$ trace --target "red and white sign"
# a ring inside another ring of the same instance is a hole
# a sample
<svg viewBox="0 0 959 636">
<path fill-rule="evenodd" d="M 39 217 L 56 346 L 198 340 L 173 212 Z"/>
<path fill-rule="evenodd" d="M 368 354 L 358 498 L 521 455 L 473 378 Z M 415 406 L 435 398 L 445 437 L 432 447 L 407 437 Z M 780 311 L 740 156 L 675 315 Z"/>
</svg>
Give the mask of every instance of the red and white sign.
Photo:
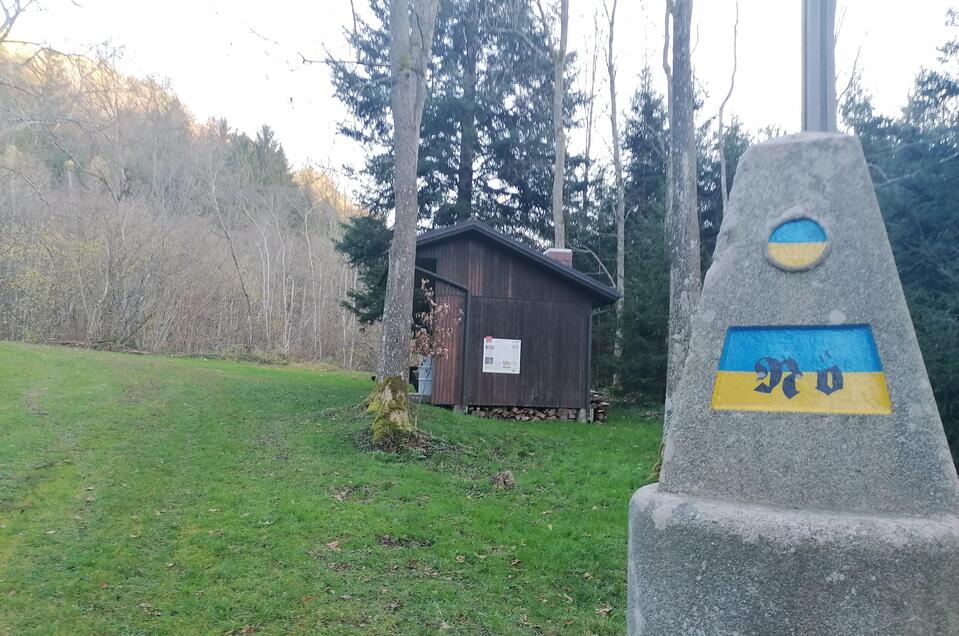
<svg viewBox="0 0 959 636">
<path fill-rule="evenodd" d="M 521 341 L 519 340 L 493 338 L 492 336 L 485 336 L 483 344 L 483 373 L 519 374 L 521 358 Z"/>
</svg>

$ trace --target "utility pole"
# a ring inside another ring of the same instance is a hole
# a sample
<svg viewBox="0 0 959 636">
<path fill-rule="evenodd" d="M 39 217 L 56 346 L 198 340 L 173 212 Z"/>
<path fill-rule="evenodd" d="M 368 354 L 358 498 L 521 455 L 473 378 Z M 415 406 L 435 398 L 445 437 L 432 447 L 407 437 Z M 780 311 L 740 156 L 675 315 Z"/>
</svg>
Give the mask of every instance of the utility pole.
<svg viewBox="0 0 959 636">
<path fill-rule="evenodd" d="M 802 31 L 803 45 L 802 68 L 802 131 L 836 132 L 835 49 L 834 26 L 835 22 L 836 0 L 803 0 L 803 27 Z"/>
</svg>

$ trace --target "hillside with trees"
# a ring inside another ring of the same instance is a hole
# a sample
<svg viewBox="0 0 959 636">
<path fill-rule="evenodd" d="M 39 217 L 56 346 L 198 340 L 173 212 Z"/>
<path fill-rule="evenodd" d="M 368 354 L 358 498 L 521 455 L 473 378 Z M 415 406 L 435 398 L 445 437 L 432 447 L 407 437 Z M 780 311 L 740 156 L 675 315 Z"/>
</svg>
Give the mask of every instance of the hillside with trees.
<svg viewBox="0 0 959 636">
<path fill-rule="evenodd" d="M 94 346 L 186 354 L 225 352 L 331 360 L 343 366 L 370 366 L 372 349 L 342 302 L 357 285 L 357 273 L 334 248 L 342 222 L 360 213 L 326 174 L 313 168 L 293 169 L 271 127 L 264 125 L 253 137 L 231 128 L 225 120 L 197 121 L 166 85 L 153 79 L 128 77 L 117 70 L 114 54 L 104 50 L 94 57 L 64 55 L 48 50 L 14 50 L 9 46 L 0 60 L 0 228 L 0 339 L 74 342 Z"/>
</svg>

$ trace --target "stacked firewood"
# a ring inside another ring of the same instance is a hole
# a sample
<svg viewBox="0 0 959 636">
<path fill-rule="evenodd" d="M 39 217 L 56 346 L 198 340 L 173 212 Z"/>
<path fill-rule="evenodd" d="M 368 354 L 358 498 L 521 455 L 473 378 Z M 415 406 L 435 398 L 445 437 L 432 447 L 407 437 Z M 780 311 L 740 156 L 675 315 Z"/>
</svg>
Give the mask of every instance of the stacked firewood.
<svg viewBox="0 0 959 636">
<path fill-rule="evenodd" d="M 544 408 L 522 407 L 489 407 L 471 406 L 469 413 L 481 417 L 504 420 L 527 421 L 554 420 L 577 420 L 578 410 L 573 408 Z M 595 392 L 591 392 L 591 409 L 593 416 L 593 421 L 602 422 L 607 421 L 610 402 L 607 398 Z"/>
<path fill-rule="evenodd" d="M 480 417 L 505 420 L 528 421 L 551 420 L 575 420 L 577 416 L 577 409 L 567 408 L 544 408 L 522 407 L 475 407 L 470 407 L 469 413 Z"/>
<path fill-rule="evenodd" d="M 608 417 L 610 402 L 608 398 L 594 391 L 591 391 L 591 408 L 593 416 L 593 421 L 600 422 L 605 422 Z"/>
</svg>

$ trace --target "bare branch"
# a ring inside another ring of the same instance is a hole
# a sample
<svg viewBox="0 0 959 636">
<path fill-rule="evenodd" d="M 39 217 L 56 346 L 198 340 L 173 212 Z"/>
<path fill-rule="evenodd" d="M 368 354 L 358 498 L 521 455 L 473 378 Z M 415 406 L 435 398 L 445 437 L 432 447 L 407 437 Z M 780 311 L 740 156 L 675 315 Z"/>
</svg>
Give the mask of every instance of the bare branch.
<svg viewBox="0 0 959 636">
<path fill-rule="evenodd" d="M 536 6 L 538 10 L 544 32 L 549 48 L 554 49 L 556 48 L 552 37 L 552 31 L 546 13 L 542 4 L 541 0 L 536 0 Z"/>
<path fill-rule="evenodd" d="M 583 246 L 572 246 L 573 251 L 588 254 L 592 256 L 600 267 L 603 274 L 605 275 L 609 282 L 610 286 L 615 286 L 615 280 L 598 255 L 590 248 Z"/>
<path fill-rule="evenodd" d="M 838 43 L 840 36 L 848 10 L 848 5 L 844 5 L 843 9 L 839 19 L 836 25 L 834 33 L 834 38 L 833 42 L 834 46 Z"/>
<path fill-rule="evenodd" d="M 924 170 L 917 170 L 894 177 L 891 177 L 876 164 L 870 163 L 869 167 L 883 177 L 883 181 L 875 184 L 876 189 L 887 187 L 901 181 L 912 178 L 922 173 Z M 940 159 L 935 165 L 940 165 L 954 161 L 959 158 L 959 151 L 958 151 Z"/>
<path fill-rule="evenodd" d="M 354 37 L 358 32 L 358 23 L 357 14 L 354 2 L 354 0 L 350 0 L 350 4 L 352 19 Z"/>
<path fill-rule="evenodd" d="M 735 19 L 733 29 L 733 65 L 730 80 L 729 90 L 721 103 L 718 114 L 718 129 L 717 138 L 720 160 L 722 213 L 725 214 L 728 203 L 727 171 L 725 151 L 724 111 L 734 91 L 736 74 L 738 65 L 738 37 L 739 15 L 739 0 L 735 2 Z"/>
<path fill-rule="evenodd" d="M 665 4 L 666 8 L 665 14 L 664 25 L 663 67 L 667 80 L 668 91 L 671 91 L 672 79 L 672 73 L 669 61 L 670 45 L 670 21 L 673 8 L 673 4 L 672 0 L 666 0 Z M 671 103 L 668 103 L 668 107 L 671 111 Z"/>
<path fill-rule="evenodd" d="M 330 57 L 320 60 L 308 58 L 302 53 L 298 51 L 296 54 L 300 56 L 302 64 L 324 64 L 328 65 L 337 64 L 347 64 L 372 68 L 389 68 L 389 63 L 366 62 L 358 60 L 353 60 L 337 59 Z"/>
<path fill-rule="evenodd" d="M 846 96 L 851 90 L 854 83 L 858 75 L 858 64 L 863 46 L 863 42 L 860 42 L 849 76 L 849 78 L 844 88 L 839 94 L 837 98 L 836 103 L 841 105 Z"/>
<path fill-rule="evenodd" d="M 34 191 L 39 200 L 49 208 L 49 204 L 43 195 L 37 183 L 19 171 L 4 165 L 0 164 L 0 169 L 4 170 L 12 174 L 28 184 Z"/>
<path fill-rule="evenodd" d="M 2 10 L 3 16 L 2 22 L 0 22 L 0 43 L 5 42 L 18 19 L 32 6 L 36 4 L 37 0 L 0 0 L 0 10 Z"/>
</svg>

